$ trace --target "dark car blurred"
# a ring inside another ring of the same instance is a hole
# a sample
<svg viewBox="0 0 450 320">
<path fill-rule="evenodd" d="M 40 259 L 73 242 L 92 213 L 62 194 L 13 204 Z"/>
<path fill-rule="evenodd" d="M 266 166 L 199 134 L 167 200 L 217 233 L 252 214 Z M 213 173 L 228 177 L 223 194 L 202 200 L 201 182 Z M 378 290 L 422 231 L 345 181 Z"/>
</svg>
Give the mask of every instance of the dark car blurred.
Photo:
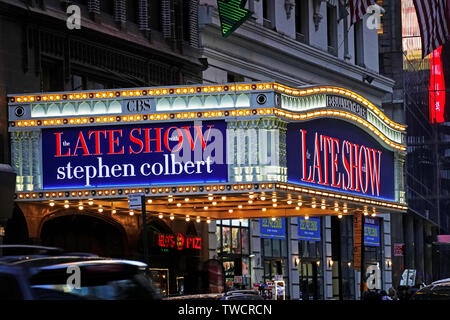
<svg viewBox="0 0 450 320">
<path fill-rule="evenodd" d="M 191 301 L 196 300 L 219 300 L 223 297 L 224 293 L 205 293 L 201 294 L 183 295 L 176 295 L 168 297 L 164 297 L 163 300 L 187 300 Z"/>
<path fill-rule="evenodd" d="M 434 282 L 427 286 L 419 290 L 412 296 L 411 300 L 450 300 L 450 278 Z"/>
<path fill-rule="evenodd" d="M 15 249 L 28 250 L 30 254 L 20 254 L 0 257 L 0 300 L 20 299 L 31 300 L 88 300 L 92 299 L 113 300 L 144 299 L 156 300 L 161 298 L 151 283 L 150 278 L 146 276 L 145 271 L 148 265 L 137 261 L 105 258 L 90 254 L 78 253 L 65 253 L 61 249 L 33 246 L 0 246 L 3 252 Z M 79 274 L 78 278 L 74 277 Z"/>
<path fill-rule="evenodd" d="M 264 299 L 257 291 L 253 290 L 234 290 L 226 292 L 221 300 L 264 300 Z"/>
</svg>

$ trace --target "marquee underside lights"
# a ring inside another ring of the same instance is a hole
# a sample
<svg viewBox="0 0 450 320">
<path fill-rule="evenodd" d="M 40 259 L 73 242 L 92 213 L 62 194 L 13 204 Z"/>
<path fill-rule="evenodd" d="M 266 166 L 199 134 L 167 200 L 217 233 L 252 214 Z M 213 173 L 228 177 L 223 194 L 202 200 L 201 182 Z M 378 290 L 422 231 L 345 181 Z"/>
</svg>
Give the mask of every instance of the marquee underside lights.
<svg viewBox="0 0 450 320">
<path fill-rule="evenodd" d="M 340 193 L 328 192 L 312 188 L 300 187 L 292 184 L 268 183 L 261 184 L 228 184 L 214 185 L 184 186 L 165 188 L 123 189 L 83 190 L 75 190 L 60 192 L 16 193 L 16 200 L 27 202 L 33 202 L 48 203 L 53 200 L 56 208 L 59 204 L 61 207 L 69 201 L 77 204 L 81 200 L 95 199 L 92 207 L 96 208 L 96 202 L 102 206 L 107 213 L 108 202 L 123 201 L 123 207 L 127 205 L 127 195 L 131 193 L 143 192 L 145 196 L 152 200 L 150 204 L 147 200 L 147 210 L 156 210 L 160 213 L 170 209 L 167 215 L 178 212 L 183 215 L 191 209 L 198 210 L 198 215 L 207 215 L 212 218 L 239 216 L 243 212 L 247 212 L 247 218 L 253 214 L 270 216 L 278 210 L 278 215 L 301 215 L 311 209 L 311 203 L 322 203 L 322 198 L 326 204 L 326 210 L 319 210 L 324 213 L 335 215 L 342 212 L 335 210 L 336 204 L 344 210 L 344 214 L 351 213 L 358 208 L 364 211 L 364 206 L 380 208 L 381 213 L 384 210 L 403 212 L 407 211 L 407 205 L 394 202 L 348 195 Z M 218 199 L 226 193 L 226 200 L 217 200 L 216 206 L 208 199 L 208 195 L 213 190 Z M 248 192 L 253 192 L 254 198 L 252 205 L 248 203 Z M 170 204 L 167 200 L 169 194 L 174 199 Z M 190 200 L 186 203 L 184 199 L 189 195 Z M 269 197 L 273 192 L 277 195 Z M 184 202 L 181 207 L 176 205 Z M 298 199 L 294 202 L 290 199 Z M 309 212 L 310 216 L 315 213 Z M 116 205 L 115 209 L 120 210 Z M 277 204 L 276 208 L 272 204 Z"/>
</svg>

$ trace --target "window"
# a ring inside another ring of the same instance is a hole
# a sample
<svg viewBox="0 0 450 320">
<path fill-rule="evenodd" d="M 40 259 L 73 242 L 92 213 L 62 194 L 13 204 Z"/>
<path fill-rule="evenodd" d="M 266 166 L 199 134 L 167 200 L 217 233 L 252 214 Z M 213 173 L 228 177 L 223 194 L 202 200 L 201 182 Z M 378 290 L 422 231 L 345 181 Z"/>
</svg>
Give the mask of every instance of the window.
<svg viewBox="0 0 450 320">
<path fill-rule="evenodd" d="M 360 20 L 354 24 L 354 40 L 355 60 L 355 64 L 359 66 L 365 67 L 364 62 L 363 32 L 363 20 Z"/>
<path fill-rule="evenodd" d="M 62 68 L 61 63 L 55 61 L 45 60 L 42 63 L 42 91 L 46 92 L 51 91 L 60 91 L 64 90 L 64 84 Z"/>
<path fill-rule="evenodd" d="M 231 251 L 231 228 L 229 227 L 223 227 L 222 230 L 222 234 L 223 244 L 222 248 L 223 252 L 228 253 L 232 252 Z"/>
<path fill-rule="evenodd" d="M 327 34 L 328 52 L 334 55 L 338 55 L 337 48 L 337 14 L 336 7 L 328 4 L 327 7 Z"/>
<path fill-rule="evenodd" d="M 114 15 L 114 1 L 108 0 L 101 0 L 100 3 L 100 10 L 105 13 L 112 15 Z"/>
<path fill-rule="evenodd" d="M 237 82 L 243 82 L 245 81 L 243 76 L 241 75 L 236 74 L 229 72 L 227 74 L 227 81 L 228 83 Z"/>
<path fill-rule="evenodd" d="M 191 1 L 183 1 L 182 13 L 183 25 L 183 40 L 187 42 L 191 41 L 190 40 L 190 33 L 191 29 L 190 27 L 191 21 L 190 16 L 191 14 L 189 8 Z"/>
<path fill-rule="evenodd" d="M 274 0 L 263 0 L 262 3 L 263 23 L 264 26 L 268 28 L 274 29 L 275 27 L 275 23 L 274 19 L 275 15 Z"/>
<path fill-rule="evenodd" d="M 148 8 L 149 12 L 148 17 L 149 15 L 149 24 L 150 28 L 154 30 L 160 31 L 162 30 L 161 17 L 161 0 L 150 0 L 148 4 Z"/>
<path fill-rule="evenodd" d="M 139 1 L 137 0 L 127 0 L 126 3 L 126 10 L 127 20 L 131 22 L 138 23 L 139 19 Z"/>
<path fill-rule="evenodd" d="M 309 39 L 309 31 L 309 23 L 308 19 L 309 15 L 308 1 L 306 0 L 296 0 L 295 5 L 295 16 L 296 32 L 296 36 L 297 40 L 302 42 L 307 43 Z"/>
<path fill-rule="evenodd" d="M 228 289 L 233 287 L 244 288 L 250 288 L 250 271 L 251 261 L 248 255 L 250 251 L 249 234 L 248 221 L 246 220 L 241 221 L 236 219 L 234 220 L 218 220 L 216 223 L 217 250 L 219 258 L 222 262 L 225 272 L 225 282 Z M 237 280 L 236 276 L 242 276 L 242 282 L 234 283 Z"/>
</svg>

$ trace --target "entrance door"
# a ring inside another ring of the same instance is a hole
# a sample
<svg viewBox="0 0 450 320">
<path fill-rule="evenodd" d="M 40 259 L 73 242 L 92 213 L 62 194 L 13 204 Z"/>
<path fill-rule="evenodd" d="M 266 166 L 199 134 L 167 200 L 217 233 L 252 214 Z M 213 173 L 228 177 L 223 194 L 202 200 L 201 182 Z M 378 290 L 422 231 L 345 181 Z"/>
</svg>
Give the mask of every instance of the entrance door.
<svg viewBox="0 0 450 320">
<path fill-rule="evenodd" d="M 150 275 L 152 282 L 153 285 L 159 290 L 162 295 L 167 296 L 169 295 L 169 270 L 167 269 L 150 268 Z"/>
<path fill-rule="evenodd" d="M 318 300 L 318 284 L 317 265 L 316 261 L 302 261 L 299 267 L 299 273 L 300 293 L 300 297 L 304 300 Z"/>
</svg>

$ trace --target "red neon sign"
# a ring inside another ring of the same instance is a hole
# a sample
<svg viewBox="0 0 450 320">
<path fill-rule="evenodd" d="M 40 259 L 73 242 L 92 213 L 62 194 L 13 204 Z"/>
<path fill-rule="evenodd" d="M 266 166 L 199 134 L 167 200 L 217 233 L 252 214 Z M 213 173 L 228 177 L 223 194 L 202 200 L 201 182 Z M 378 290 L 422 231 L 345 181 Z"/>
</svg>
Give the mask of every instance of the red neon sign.
<svg viewBox="0 0 450 320">
<path fill-rule="evenodd" d="M 164 248 L 175 248 L 179 250 L 188 249 L 192 249 L 201 250 L 201 237 L 194 237 L 184 236 L 179 233 L 177 235 L 167 234 L 159 234 L 157 243 L 159 247 Z"/>
<path fill-rule="evenodd" d="M 445 81 L 442 62 L 441 58 L 442 50 L 442 46 L 432 52 L 430 62 L 430 72 L 429 95 L 429 101 L 430 123 L 439 123 L 444 122 L 445 102 L 446 102 Z"/>
<path fill-rule="evenodd" d="M 306 153 L 306 139 L 307 131 L 301 129 L 301 149 L 302 181 L 346 190 L 360 192 L 374 196 L 380 196 L 381 168 L 381 163 L 382 151 L 347 141 L 348 140 L 341 141 L 337 139 L 323 135 L 316 132 L 313 146 L 314 150 L 313 158 L 308 160 Z M 343 168 L 345 172 L 339 172 L 339 168 Z"/>
</svg>

